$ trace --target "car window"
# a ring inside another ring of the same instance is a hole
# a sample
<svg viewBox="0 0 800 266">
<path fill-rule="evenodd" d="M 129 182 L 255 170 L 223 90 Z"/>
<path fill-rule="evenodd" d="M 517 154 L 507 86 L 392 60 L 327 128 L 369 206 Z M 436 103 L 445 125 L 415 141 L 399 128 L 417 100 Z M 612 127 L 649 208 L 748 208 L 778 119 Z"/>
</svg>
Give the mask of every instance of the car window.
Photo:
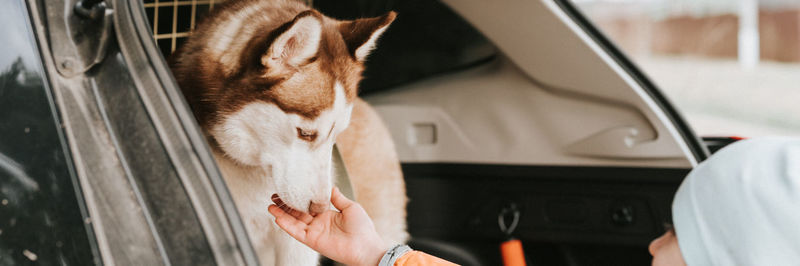
<svg viewBox="0 0 800 266">
<path fill-rule="evenodd" d="M 800 38 L 800 2 L 788 0 L 736 1 L 688 0 L 572 0 L 585 15 L 644 72 L 648 75 L 680 110 L 699 136 L 735 136 L 752 137 L 766 135 L 800 135 L 800 107 L 795 103 L 800 97 Z"/>
<path fill-rule="evenodd" d="M 0 265 L 87 265 L 96 264 L 90 226 L 91 220 L 87 218 L 75 176 L 71 169 L 72 162 L 66 149 L 67 145 L 60 127 L 36 44 L 33 39 L 24 1 L 6 1 L 0 12 L 0 19 L 4 26 L 0 28 L 0 46 L 4 48 L 0 56 Z"/>
</svg>

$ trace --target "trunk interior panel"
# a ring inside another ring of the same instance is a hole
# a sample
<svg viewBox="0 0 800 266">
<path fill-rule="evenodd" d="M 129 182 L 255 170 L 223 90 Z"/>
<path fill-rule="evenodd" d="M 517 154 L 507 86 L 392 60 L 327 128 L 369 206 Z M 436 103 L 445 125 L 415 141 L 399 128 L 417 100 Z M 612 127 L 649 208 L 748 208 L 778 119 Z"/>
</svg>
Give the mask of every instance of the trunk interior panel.
<svg viewBox="0 0 800 266">
<path fill-rule="evenodd" d="M 423 242 L 417 248 L 446 258 L 450 256 L 458 257 L 457 252 L 441 251 L 430 243 L 435 242 L 477 257 L 481 265 L 500 265 L 499 244 L 508 238 L 500 229 L 498 218 L 506 208 L 519 210 L 519 224 L 512 236 L 522 240 L 529 265 L 645 265 L 650 263 L 647 246 L 651 240 L 664 232 L 663 224 L 669 220 L 672 197 L 688 169 L 520 166 L 461 164 L 403 164 L 409 200 L 408 211 L 409 230 L 416 242 Z"/>
</svg>

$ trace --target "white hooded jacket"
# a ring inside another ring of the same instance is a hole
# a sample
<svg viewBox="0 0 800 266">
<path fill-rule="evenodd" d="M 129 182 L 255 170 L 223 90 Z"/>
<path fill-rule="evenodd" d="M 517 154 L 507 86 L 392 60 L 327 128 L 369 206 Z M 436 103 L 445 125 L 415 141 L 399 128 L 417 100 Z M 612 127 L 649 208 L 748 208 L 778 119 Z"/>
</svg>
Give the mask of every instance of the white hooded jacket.
<svg viewBox="0 0 800 266">
<path fill-rule="evenodd" d="M 693 170 L 684 181 L 675 196 L 672 207 L 674 227 L 683 258 L 689 266 L 718 265 L 800 265 L 800 139 L 784 138 L 763 138 L 740 141 L 723 149 Z"/>
</svg>

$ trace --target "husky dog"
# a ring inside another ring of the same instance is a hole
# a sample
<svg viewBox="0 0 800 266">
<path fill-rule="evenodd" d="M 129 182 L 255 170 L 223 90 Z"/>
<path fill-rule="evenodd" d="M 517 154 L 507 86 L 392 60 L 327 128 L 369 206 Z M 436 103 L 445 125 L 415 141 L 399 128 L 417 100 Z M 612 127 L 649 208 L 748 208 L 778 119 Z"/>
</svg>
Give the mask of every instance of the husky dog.
<svg viewBox="0 0 800 266">
<path fill-rule="evenodd" d="M 408 236 L 405 230 L 405 190 L 393 145 L 386 130 L 373 110 L 356 96 L 365 58 L 374 47 L 376 41 L 395 18 L 394 11 L 380 17 L 343 21 L 328 18 L 300 2 L 289 0 L 230 0 L 216 7 L 195 30 L 185 44 L 171 59 L 174 74 L 208 139 L 220 168 L 239 210 L 262 265 L 317 265 L 318 255 L 280 230 L 267 210 L 272 194 L 277 194 L 289 207 L 314 215 L 330 209 L 329 205 L 332 186 L 332 147 L 337 139 L 359 200 L 374 220 L 378 230 L 388 242 L 404 242 Z"/>
</svg>

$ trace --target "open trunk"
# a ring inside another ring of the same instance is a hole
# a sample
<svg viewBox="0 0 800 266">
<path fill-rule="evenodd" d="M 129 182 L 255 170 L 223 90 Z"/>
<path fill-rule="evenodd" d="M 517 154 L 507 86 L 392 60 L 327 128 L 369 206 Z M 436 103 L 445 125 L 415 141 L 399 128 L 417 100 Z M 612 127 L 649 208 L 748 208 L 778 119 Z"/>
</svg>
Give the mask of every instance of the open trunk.
<svg viewBox="0 0 800 266">
<path fill-rule="evenodd" d="M 707 156 L 707 150 L 653 84 L 585 19 L 568 1 L 501 1 L 490 4 L 476 0 L 387 2 L 382 4 L 360 1 L 317 1 L 313 4 L 329 16 L 345 18 L 377 15 L 392 9 L 400 14 L 369 60 L 361 95 L 376 108 L 392 133 L 403 167 L 409 199 L 408 217 L 412 246 L 464 265 L 501 265 L 499 244 L 508 238 L 498 223 L 519 221 L 511 236 L 522 240 L 529 265 L 649 265 L 648 243 L 664 231 L 663 224 L 669 221 L 672 196 L 687 172 Z"/>
</svg>

